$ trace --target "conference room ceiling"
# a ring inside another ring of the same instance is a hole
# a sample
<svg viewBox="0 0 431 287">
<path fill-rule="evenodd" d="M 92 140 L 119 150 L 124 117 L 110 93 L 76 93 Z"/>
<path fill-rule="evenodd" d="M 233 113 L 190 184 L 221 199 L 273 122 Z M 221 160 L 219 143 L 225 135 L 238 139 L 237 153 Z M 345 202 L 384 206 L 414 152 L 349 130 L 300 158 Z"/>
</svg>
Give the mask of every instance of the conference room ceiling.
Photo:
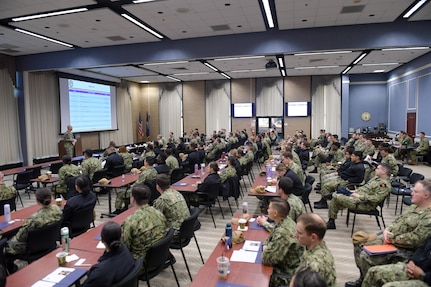
<svg viewBox="0 0 431 287">
<path fill-rule="evenodd" d="M 128 14 L 156 31 L 169 40 L 173 46 L 177 40 L 270 31 L 266 23 L 261 5 L 258 0 L 165 0 L 136 4 L 129 0 L 116 1 L 99 0 L 1 0 L 0 11 L 0 54 L 17 56 L 77 49 L 84 53 L 86 48 L 166 41 L 146 32 L 120 15 Z M 274 0 L 277 30 L 287 30 L 376 23 L 388 23 L 398 21 L 408 8 L 417 1 L 411 0 Z M 166 78 L 167 75 L 183 81 L 226 79 L 223 75 L 204 65 L 204 60 L 233 79 L 247 78 L 276 77 L 280 76 L 279 68 L 264 68 L 270 59 L 277 62 L 275 55 L 238 55 L 228 58 L 183 58 L 188 61 L 169 63 L 152 63 L 140 62 L 100 67 L 84 68 L 87 71 L 137 82 L 170 82 L 175 80 Z M 307 52 L 327 52 L 323 54 L 295 55 L 291 53 L 282 54 L 285 62 L 287 76 L 318 75 L 339 74 L 362 54 L 363 50 L 359 47 L 348 53 L 333 53 L 338 51 L 302 51 Z M 350 74 L 372 73 L 378 71 L 386 73 L 428 52 L 430 49 L 410 50 L 382 50 L 378 46 L 350 70 Z M 83 12 L 33 19 L 18 22 L 11 20 L 18 17 L 84 7 L 89 9 Z M 74 45 L 70 48 L 15 31 L 15 27 Z M 431 20 L 431 5 L 429 1 L 422 9 L 407 20 L 409 21 Z"/>
</svg>

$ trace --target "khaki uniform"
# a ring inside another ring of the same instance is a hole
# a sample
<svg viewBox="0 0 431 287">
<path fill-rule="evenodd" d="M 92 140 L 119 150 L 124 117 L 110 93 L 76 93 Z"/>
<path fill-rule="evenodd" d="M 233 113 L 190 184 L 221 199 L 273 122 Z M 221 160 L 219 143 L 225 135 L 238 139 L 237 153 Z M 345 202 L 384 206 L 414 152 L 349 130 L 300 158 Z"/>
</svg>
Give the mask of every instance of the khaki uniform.
<svg viewBox="0 0 431 287">
<path fill-rule="evenodd" d="M 309 268 L 312 271 L 319 273 L 327 283 L 329 287 L 336 287 L 336 276 L 335 265 L 333 256 L 328 248 L 324 242 L 322 243 L 311 250 L 305 250 L 301 258 L 301 261 L 296 271 L 297 272 L 302 271 Z"/>
<path fill-rule="evenodd" d="M 336 219 L 338 211 L 343 208 L 354 209 L 359 202 L 358 210 L 373 210 L 390 192 L 392 188 L 389 179 L 383 179 L 375 177 L 365 184 L 354 191 L 361 196 L 357 198 L 340 194 L 334 193 L 331 201 L 329 205 L 328 215 L 330 219 Z"/>
<path fill-rule="evenodd" d="M 1 184 L 0 185 L 0 200 L 5 200 L 13 198 L 17 193 L 15 188 L 12 186 L 7 186 L 7 185 L 3 183 Z"/>
<path fill-rule="evenodd" d="M 354 255 L 356 264 L 361 271 L 362 276 L 366 275 L 370 267 L 374 266 L 399 262 L 409 258 L 412 254 L 414 249 L 418 248 L 431 234 L 431 207 L 424 209 L 416 210 L 416 205 L 413 204 L 386 229 L 394 234 L 388 238 L 395 242 L 394 245 L 398 248 L 398 252 L 389 254 L 371 256 L 361 249 L 363 245 L 372 245 L 383 244 L 383 240 L 382 236 L 378 236 L 376 240 L 367 242 L 358 245 L 354 243 Z"/>
<path fill-rule="evenodd" d="M 148 205 L 145 205 L 140 207 L 131 215 L 126 219 L 122 226 L 123 228 L 123 235 L 122 240 L 125 245 L 130 251 L 135 259 L 141 258 L 145 258 L 147 252 L 150 246 L 162 239 L 166 234 L 166 220 L 163 214 L 155 208 Z M 144 266 L 140 273 L 145 272 Z"/>
<path fill-rule="evenodd" d="M 91 180 L 92 180 L 95 172 L 102 169 L 101 163 L 97 158 L 91 157 L 83 161 L 82 166 L 81 164 L 82 171 L 84 174 L 88 174 Z"/>
<path fill-rule="evenodd" d="M 68 140 L 74 139 L 73 133 L 70 131 L 68 131 L 63 135 L 64 147 L 66 151 L 67 152 L 65 153 L 71 157 L 75 156 L 74 155 L 74 146 L 72 142 Z"/>
<path fill-rule="evenodd" d="M 35 213 L 26 219 L 24 223 L 21 227 L 18 232 L 11 240 L 13 242 L 25 243 L 23 244 L 9 244 L 6 248 L 7 253 L 14 254 L 21 254 L 25 253 L 26 249 L 26 242 L 28 235 L 28 231 L 35 229 L 39 229 L 53 223 L 61 220 L 63 213 L 57 205 L 49 205 L 41 208 Z"/>
<path fill-rule="evenodd" d="M 266 240 L 264 244 L 266 246 L 262 254 L 262 263 L 266 265 L 273 266 L 273 273 L 278 273 L 293 274 L 296 268 L 298 267 L 303 250 L 298 241 L 294 236 L 296 229 L 295 222 L 289 217 L 288 217 L 275 226 Z M 283 285 L 289 285 L 291 279 L 271 276 L 269 286 L 272 287 Z"/>
<path fill-rule="evenodd" d="M 175 231 L 174 237 L 178 232 L 182 223 L 186 218 L 190 216 L 190 212 L 186 202 L 183 195 L 177 191 L 172 189 L 167 189 L 154 201 L 153 206 L 164 214 L 166 218 L 166 224 L 167 228 L 173 227 Z"/>
</svg>

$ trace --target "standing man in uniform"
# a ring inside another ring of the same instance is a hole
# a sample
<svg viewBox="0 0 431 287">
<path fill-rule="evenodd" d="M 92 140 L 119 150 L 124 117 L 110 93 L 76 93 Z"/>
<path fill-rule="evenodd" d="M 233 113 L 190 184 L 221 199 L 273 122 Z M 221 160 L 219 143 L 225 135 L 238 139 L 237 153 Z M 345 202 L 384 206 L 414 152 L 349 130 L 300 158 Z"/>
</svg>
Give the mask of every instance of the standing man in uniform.
<svg viewBox="0 0 431 287">
<path fill-rule="evenodd" d="M 63 138 L 64 143 L 64 147 L 66 151 L 66 154 L 70 156 L 72 158 L 74 155 L 74 147 L 76 140 L 73 135 L 72 130 L 73 129 L 71 125 L 69 125 L 68 124 L 66 133 L 64 133 Z"/>
<path fill-rule="evenodd" d="M 331 199 L 328 212 L 329 219 L 327 223 L 327 229 L 336 229 L 335 220 L 337 218 L 337 214 L 340 209 L 346 208 L 353 209 L 357 207 L 360 210 L 366 211 L 375 209 L 378 204 L 390 193 L 392 187 L 389 179 L 391 170 L 389 166 L 382 163 L 376 169 L 376 176 L 371 179 L 366 184 L 351 192 L 351 195 L 342 194 L 337 192 L 329 195 L 325 198 Z"/>
</svg>

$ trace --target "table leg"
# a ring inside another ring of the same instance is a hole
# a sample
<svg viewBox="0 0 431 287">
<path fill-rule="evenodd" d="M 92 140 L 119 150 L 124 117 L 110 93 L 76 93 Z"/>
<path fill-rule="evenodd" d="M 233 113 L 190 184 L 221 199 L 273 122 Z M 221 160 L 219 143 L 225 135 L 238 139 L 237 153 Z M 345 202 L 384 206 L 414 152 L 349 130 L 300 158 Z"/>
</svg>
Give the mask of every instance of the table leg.
<svg viewBox="0 0 431 287">
<path fill-rule="evenodd" d="M 104 216 L 109 217 L 114 217 L 117 215 L 113 213 L 112 214 L 111 200 L 112 202 L 111 192 L 111 188 L 108 188 L 108 213 L 106 214 L 107 213 L 102 213 L 100 217 L 101 218 L 106 217 Z"/>
</svg>

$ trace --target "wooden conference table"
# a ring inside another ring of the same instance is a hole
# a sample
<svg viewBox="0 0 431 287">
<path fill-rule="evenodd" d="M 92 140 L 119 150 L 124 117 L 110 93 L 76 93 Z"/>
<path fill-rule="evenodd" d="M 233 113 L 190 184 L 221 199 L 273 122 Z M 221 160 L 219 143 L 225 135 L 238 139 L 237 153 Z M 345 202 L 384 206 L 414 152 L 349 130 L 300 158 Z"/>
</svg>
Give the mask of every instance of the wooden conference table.
<svg viewBox="0 0 431 287">
<path fill-rule="evenodd" d="M 239 250 L 243 247 L 243 243 L 239 244 L 233 244 L 232 248 L 226 251 L 225 244 L 220 241 L 216 246 L 204 265 L 199 271 L 193 280 L 190 287 L 203 287 L 201 286 L 212 287 L 217 286 L 220 280 L 220 286 L 229 286 L 230 284 L 240 284 L 243 286 L 255 287 L 268 286 L 270 278 L 273 268 L 259 263 L 234 262 L 230 260 L 230 273 L 226 280 L 222 280 L 218 277 L 218 273 L 216 259 L 223 254 L 225 256 L 229 258 L 232 256 L 234 250 Z M 263 229 L 251 229 L 252 223 L 248 223 L 248 230 L 243 232 L 245 240 L 261 241 L 263 243 L 269 235 L 269 232 Z M 232 229 L 233 231 L 237 230 L 238 225 L 232 224 Z M 240 217 L 239 212 L 234 217 Z"/>
</svg>

